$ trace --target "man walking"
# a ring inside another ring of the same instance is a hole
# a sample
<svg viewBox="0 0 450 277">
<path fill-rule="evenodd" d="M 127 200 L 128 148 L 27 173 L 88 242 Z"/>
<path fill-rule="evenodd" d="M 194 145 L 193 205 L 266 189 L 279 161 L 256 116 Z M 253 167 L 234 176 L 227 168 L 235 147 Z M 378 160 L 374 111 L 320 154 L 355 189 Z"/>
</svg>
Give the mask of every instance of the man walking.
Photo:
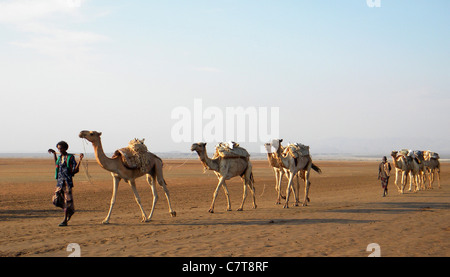
<svg viewBox="0 0 450 277">
<path fill-rule="evenodd" d="M 383 197 L 387 196 L 388 190 L 388 183 L 390 175 L 391 167 L 390 163 L 387 162 L 387 159 L 385 155 L 382 159 L 382 161 L 379 166 L 378 180 L 382 179 L 381 180 L 381 184 L 383 189 Z"/>
</svg>

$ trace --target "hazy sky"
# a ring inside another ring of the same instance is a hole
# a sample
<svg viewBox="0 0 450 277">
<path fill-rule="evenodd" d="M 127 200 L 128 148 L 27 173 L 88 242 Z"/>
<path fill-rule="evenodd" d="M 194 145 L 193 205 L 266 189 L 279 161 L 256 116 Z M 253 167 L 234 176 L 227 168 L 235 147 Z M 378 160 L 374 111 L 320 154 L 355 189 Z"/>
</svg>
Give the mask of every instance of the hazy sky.
<svg viewBox="0 0 450 277">
<path fill-rule="evenodd" d="M 67 140 L 72 152 L 83 152 L 83 144 L 77 133 L 82 130 L 101 130 L 105 151 L 110 152 L 125 145 L 133 138 L 145 138 L 147 145 L 152 152 L 188 151 L 192 141 L 180 143 L 174 141 L 171 132 L 178 120 L 170 117 L 176 107 L 183 107 L 194 115 L 194 100 L 201 99 L 203 110 L 212 107 L 225 114 L 226 107 L 279 107 L 279 136 L 287 141 L 306 143 L 315 151 L 383 152 L 402 147 L 431 149 L 438 152 L 450 152 L 450 1 L 380 0 L 381 7 L 369 7 L 366 0 L 329 1 L 245 0 L 114 1 L 110 0 L 0 0 L 0 152 L 45 152 L 60 140 Z M 257 152 L 262 142 L 242 141 L 241 145 Z M 205 126 L 209 121 L 206 117 L 202 122 Z M 86 151 L 93 151 L 89 144 Z"/>
</svg>

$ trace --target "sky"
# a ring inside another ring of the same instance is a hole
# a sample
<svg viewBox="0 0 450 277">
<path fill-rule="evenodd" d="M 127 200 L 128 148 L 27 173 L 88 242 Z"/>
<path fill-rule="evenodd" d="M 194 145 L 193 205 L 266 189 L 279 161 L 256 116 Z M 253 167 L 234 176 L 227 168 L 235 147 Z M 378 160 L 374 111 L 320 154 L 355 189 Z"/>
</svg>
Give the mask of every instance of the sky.
<svg viewBox="0 0 450 277">
<path fill-rule="evenodd" d="M 69 152 L 92 152 L 92 146 L 84 144 L 78 135 L 81 130 L 100 130 L 105 151 L 110 152 L 127 145 L 132 138 L 143 138 L 151 152 L 188 151 L 195 139 L 205 139 L 205 128 L 213 126 L 216 132 L 226 133 L 227 108 L 242 108 L 246 111 L 278 108 L 278 120 L 266 128 L 278 131 L 270 134 L 289 142 L 297 142 L 309 145 L 312 153 L 330 153 L 389 154 L 391 150 L 404 148 L 429 150 L 450 154 L 450 1 L 379 0 L 380 6 L 371 7 L 366 0 L 333 1 L 329 0 L 211 0 L 126 1 L 104 0 L 0 0 L 0 153 L 44 153 L 62 139 L 70 144 Z M 259 152 L 267 137 L 261 135 L 254 142 L 248 136 L 238 142 L 251 151 Z M 258 113 L 256 123 L 249 118 L 245 130 L 249 132 L 266 117 Z M 183 133 L 187 139 L 181 141 L 174 133 Z M 209 141 L 208 150 L 212 151 L 216 141 Z M 176 129 L 183 122 L 184 129 Z"/>
</svg>

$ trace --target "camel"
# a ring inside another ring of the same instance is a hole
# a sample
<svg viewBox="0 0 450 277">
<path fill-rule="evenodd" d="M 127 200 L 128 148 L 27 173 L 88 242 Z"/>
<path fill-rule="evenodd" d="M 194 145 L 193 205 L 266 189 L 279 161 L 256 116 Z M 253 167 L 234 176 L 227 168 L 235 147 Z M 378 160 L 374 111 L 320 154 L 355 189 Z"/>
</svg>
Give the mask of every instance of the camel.
<svg viewBox="0 0 450 277">
<path fill-rule="evenodd" d="M 309 190 L 311 183 L 309 180 L 311 168 L 320 174 L 321 172 L 320 168 L 313 164 L 312 160 L 310 155 L 304 156 L 299 156 L 298 158 L 294 158 L 293 156 L 288 153 L 284 153 L 278 156 L 277 157 L 281 163 L 283 167 L 287 170 L 288 178 L 289 178 L 288 185 L 286 191 L 286 199 L 285 203 L 283 207 L 288 208 L 289 197 L 292 186 L 293 180 L 297 173 L 301 172 L 301 176 L 305 183 L 305 196 L 303 201 L 302 206 L 307 206 L 308 196 Z M 275 148 L 276 152 L 280 151 L 279 150 L 280 146 L 275 144 L 270 145 Z M 267 143 L 266 146 L 267 149 Z"/>
<path fill-rule="evenodd" d="M 434 162 L 428 161 L 426 160 L 425 153 L 428 151 L 415 151 L 414 153 L 419 163 L 420 173 L 420 177 L 421 187 L 424 191 L 426 189 L 425 184 L 427 176 L 427 174 L 431 181 L 431 174 L 427 165 L 433 166 L 432 163 Z M 431 187 L 432 186 L 428 187 L 431 188 Z"/>
<path fill-rule="evenodd" d="M 282 155 L 284 149 L 281 143 L 284 139 L 279 139 L 275 140 L 272 140 L 272 144 L 271 143 L 266 143 L 265 146 L 267 152 L 267 156 L 269 164 L 272 168 L 274 172 L 276 181 L 275 185 L 275 189 L 277 192 L 277 198 L 276 205 L 281 204 L 281 199 L 286 199 L 286 197 L 282 195 L 281 190 L 281 184 L 283 176 L 286 176 L 289 181 L 289 179 L 286 168 L 284 168 L 281 162 L 277 157 Z M 299 179 L 300 171 L 297 175 L 297 185 L 296 190 L 292 187 L 294 191 L 294 195 L 296 199 L 295 206 L 298 206 L 299 200 L 298 202 L 299 184 Z M 271 144 L 278 145 L 280 146 L 275 148 L 278 149 L 277 152 L 273 153 Z M 309 197 L 308 200 L 309 203 Z"/>
<path fill-rule="evenodd" d="M 244 183 L 242 201 L 241 205 L 238 209 L 238 211 L 242 211 L 247 194 L 247 186 L 250 190 L 253 197 L 253 208 L 257 208 L 255 194 L 254 182 L 252 170 L 252 165 L 248 157 L 246 158 L 241 157 L 237 158 L 229 158 L 217 157 L 209 158 L 207 154 L 205 142 L 193 143 L 190 151 L 196 151 L 203 166 L 207 169 L 214 171 L 219 180 L 218 184 L 213 194 L 213 199 L 209 211 L 210 213 L 214 213 L 214 207 L 220 186 L 224 190 L 227 202 L 227 211 L 231 211 L 231 205 L 228 190 L 225 181 L 237 176 L 240 176 Z"/>
<path fill-rule="evenodd" d="M 410 180 L 410 184 L 409 191 L 413 190 L 412 189 L 412 184 L 415 183 L 415 188 L 414 192 L 419 191 L 420 177 L 420 167 L 418 162 L 413 158 L 402 155 L 397 155 L 399 151 L 392 151 L 391 154 L 396 172 L 395 184 L 397 187 L 399 192 L 403 194 L 404 192 L 404 188 L 407 182 L 407 176 L 409 175 Z M 401 172 L 401 183 L 399 188 L 398 184 L 398 176 Z"/>
<path fill-rule="evenodd" d="M 90 131 L 85 130 L 80 132 L 79 137 L 87 140 L 93 144 L 96 160 L 101 167 L 108 171 L 110 171 L 113 178 L 113 192 L 108 213 L 106 217 L 102 222 L 104 224 L 108 224 L 111 216 L 112 210 L 116 200 L 116 194 L 120 180 L 123 179 L 128 182 L 132 189 L 137 203 L 140 209 L 142 217 L 142 222 L 148 222 L 151 220 L 158 197 L 155 185 L 155 180 L 162 186 L 168 202 L 169 212 L 172 217 L 176 217 L 176 212 L 172 209 L 167 185 L 163 177 L 163 170 L 162 172 L 163 163 L 161 159 L 155 155 L 149 152 L 151 158 L 149 162 L 150 171 L 144 172 L 137 168 L 132 169 L 127 167 L 122 161 L 120 153 L 110 158 L 106 156 L 103 150 L 101 139 L 102 132 Z M 145 174 L 147 178 L 147 181 L 151 187 L 153 198 L 152 208 L 149 216 L 147 217 L 141 203 L 139 195 L 136 188 L 135 179 L 144 176 Z"/>
<path fill-rule="evenodd" d="M 440 163 L 438 158 L 434 158 L 428 155 L 426 155 L 424 161 L 425 170 L 428 174 L 429 180 L 429 184 L 428 188 L 432 189 L 432 184 L 435 180 L 435 176 L 437 176 L 438 184 L 438 188 L 441 188 L 440 183 Z"/>
<path fill-rule="evenodd" d="M 417 159 L 411 157 L 407 157 L 407 164 L 410 170 L 409 172 L 410 182 L 409 191 L 413 190 L 412 189 L 412 185 L 414 182 L 414 192 L 416 192 L 420 190 L 422 182 L 422 175 L 421 166 Z"/>
<path fill-rule="evenodd" d="M 393 164 L 396 172 L 395 175 L 395 179 L 394 183 L 396 186 L 398 190 L 398 192 L 403 193 L 403 185 L 405 181 L 406 180 L 404 180 L 409 172 L 407 168 L 406 159 L 403 158 L 403 156 L 397 156 L 398 152 L 399 151 L 392 151 L 391 154 L 393 160 Z M 398 186 L 398 182 L 399 174 L 401 174 L 401 177 L 400 186 Z"/>
</svg>

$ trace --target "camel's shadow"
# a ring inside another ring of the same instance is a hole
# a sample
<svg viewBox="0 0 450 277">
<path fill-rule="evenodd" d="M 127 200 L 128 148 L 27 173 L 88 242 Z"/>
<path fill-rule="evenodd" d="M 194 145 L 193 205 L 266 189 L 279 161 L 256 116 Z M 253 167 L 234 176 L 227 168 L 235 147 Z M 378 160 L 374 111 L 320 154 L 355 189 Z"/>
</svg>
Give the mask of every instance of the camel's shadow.
<svg viewBox="0 0 450 277">
<path fill-rule="evenodd" d="M 376 220 L 361 220 L 347 219 L 333 218 L 313 219 L 303 218 L 305 219 L 291 218 L 289 219 L 268 219 L 264 220 L 258 219 L 236 220 L 201 220 L 193 222 L 193 221 L 180 222 L 170 223 L 165 223 L 159 222 L 154 225 L 169 225 L 192 226 L 216 226 L 221 225 L 225 226 L 234 225 L 238 226 L 239 225 L 245 226 L 260 225 L 274 226 L 277 225 L 296 225 L 319 224 L 325 224 L 329 223 L 336 224 L 355 224 L 376 222 Z"/>
<path fill-rule="evenodd" d="M 424 212 L 426 211 L 431 212 L 434 210 L 446 210 L 450 209 L 450 203 L 440 202 L 400 202 L 396 203 L 390 202 L 383 202 L 379 203 L 367 203 L 364 208 L 358 207 L 353 208 L 337 209 L 329 210 L 326 212 L 345 213 L 359 213 L 357 214 L 366 213 L 373 213 L 392 214 L 396 214 L 411 213 L 420 211 Z"/>
</svg>

